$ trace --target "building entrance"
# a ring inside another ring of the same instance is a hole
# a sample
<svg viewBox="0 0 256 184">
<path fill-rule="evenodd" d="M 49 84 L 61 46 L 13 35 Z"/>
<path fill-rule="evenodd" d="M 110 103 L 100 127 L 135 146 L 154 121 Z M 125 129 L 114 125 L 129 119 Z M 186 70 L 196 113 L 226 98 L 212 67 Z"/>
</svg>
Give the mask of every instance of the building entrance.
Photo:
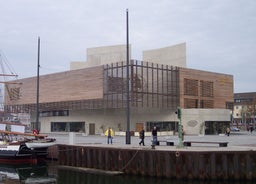
<svg viewBox="0 0 256 184">
<path fill-rule="evenodd" d="M 95 135 L 95 124 L 91 123 L 89 125 L 89 135 Z"/>
<path fill-rule="evenodd" d="M 229 127 L 230 123 L 229 121 L 223 121 L 225 122 L 221 121 L 220 122 L 218 121 L 206 121 L 205 124 L 205 133 L 206 135 L 210 135 L 225 134 L 227 127 Z"/>
</svg>

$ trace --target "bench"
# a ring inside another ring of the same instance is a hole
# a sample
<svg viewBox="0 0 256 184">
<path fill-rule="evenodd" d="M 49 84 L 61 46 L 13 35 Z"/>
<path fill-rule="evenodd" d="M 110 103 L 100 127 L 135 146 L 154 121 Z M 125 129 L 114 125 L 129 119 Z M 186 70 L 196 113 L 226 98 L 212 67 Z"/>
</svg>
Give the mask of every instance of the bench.
<svg viewBox="0 0 256 184">
<path fill-rule="evenodd" d="M 156 144 L 157 145 L 159 146 L 161 142 L 166 143 L 167 146 L 174 146 L 174 142 L 169 140 L 158 140 Z"/>
<path fill-rule="evenodd" d="M 227 147 L 228 143 L 229 142 L 213 142 L 199 141 L 183 141 L 183 145 L 186 146 L 191 146 L 192 143 L 205 144 L 219 144 L 219 147 Z"/>
<path fill-rule="evenodd" d="M 153 144 L 153 140 L 152 142 L 152 146 L 151 144 L 152 149 L 155 149 L 155 146 L 159 146 L 161 142 L 167 143 L 165 144 L 168 146 L 174 146 L 174 142 L 173 141 L 165 140 L 158 140 L 156 143 L 156 145 Z"/>
</svg>

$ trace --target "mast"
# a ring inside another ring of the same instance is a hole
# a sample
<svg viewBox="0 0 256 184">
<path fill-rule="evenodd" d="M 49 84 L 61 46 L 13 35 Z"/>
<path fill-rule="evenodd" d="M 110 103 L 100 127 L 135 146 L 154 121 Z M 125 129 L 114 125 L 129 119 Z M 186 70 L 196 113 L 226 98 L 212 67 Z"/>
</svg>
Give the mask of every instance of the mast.
<svg viewBox="0 0 256 184">
<path fill-rule="evenodd" d="M 11 81 L 7 78 L 14 77 L 17 79 L 18 76 L 14 70 L 14 69 L 8 61 L 6 57 L 0 52 L 0 91 L 0 111 L 4 111 L 4 99 L 3 101 L 4 95 L 2 94 L 2 90 L 5 90 L 7 94 L 6 96 L 8 96 L 10 100 L 18 100 L 20 97 L 20 85 L 22 85 L 22 83 L 14 80 Z M 8 74 L 6 73 L 6 69 L 7 69 L 10 74 Z"/>
<path fill-rule="evenodd" d="M 39 76 L 40 60 L 40 37 L 38 37 L 38 50 L 37 65 L 37 88 L 36 103 L 36 120 L 35 129 L 39 131 Z"/>
</svg>

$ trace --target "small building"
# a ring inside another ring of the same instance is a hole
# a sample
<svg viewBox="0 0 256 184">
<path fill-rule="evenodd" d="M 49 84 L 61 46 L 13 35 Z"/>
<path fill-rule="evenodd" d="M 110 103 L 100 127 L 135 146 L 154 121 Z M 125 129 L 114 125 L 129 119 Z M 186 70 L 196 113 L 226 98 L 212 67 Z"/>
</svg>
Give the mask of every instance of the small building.
<svg viewBox="0 0 256 184">
<path fill-rule="evenodd" d="M 186 44 L 182 43 L 174 46 L 158 49 L 143 52 L 143 61 L 135 60 L 130 60 L 128 65 L 129 69 L 129 78 L 127 79 L 127 74 L 126 52 L 125 45 L 93 48 L 87 50 L 87 61 L 77 61 L 71 63 L 70 71 L 67 71 L 40 76 L 39 118 L 40 128 L 41 132 L 80 132 L 91 135 L 96 134 L 102 134 L 108 127 L 112 127 L 115 131 L 121 134 L 126 131 L 127 123 L 126 111 L 128 102 L 130 106 L 130 130 L 136 132 L 143 128 L 147 131 L 151 131 L 153 126 L 157 126 L 159 132 L 177 132 L 179 120 L 176 113 L 178 107 L 182 108 L 182 117 L 181 122 L 184 127 L 186 134 L 210 134 L 223 133 L 226 126 L 229 126 L 230 120 L 230 111 L 233 106 L 233 76 L 229 75 L 186 68 Z M 32 77 L 18 80 L 23 84 L 18 88 L 19 98 L 12 98 L 11 93 L 6 93 L 5 98 L 5 111 L 23 113 L 27 113 L 31 115 L 31 126 L 34 126 L 36 119 L 36 100 L 37 88 L 36 90 L 37 77 Z M 127 81 L 129 85 L 129 93 L 127 93 Z"/>
<path fill-rule="evenodd" d="M 233 126 L 240 127 L 238 128 L 246 129 L 250 127 L 251 126 L 255 127 L 256 119 L 256 92 L 246 92 L 244 93 L 235 93 L 234 96 L 234 108 L 232 114 L 232 122 Z"/>
</svg>

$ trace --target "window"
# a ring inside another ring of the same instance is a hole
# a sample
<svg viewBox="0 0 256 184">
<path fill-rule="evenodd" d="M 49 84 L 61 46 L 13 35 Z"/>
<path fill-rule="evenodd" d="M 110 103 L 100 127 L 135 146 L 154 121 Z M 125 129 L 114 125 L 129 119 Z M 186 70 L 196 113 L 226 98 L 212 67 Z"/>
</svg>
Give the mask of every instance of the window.
<svg viewBox="0 0 256 184">
<path fill-rule="evenodd" d="M 202 108 L 214 108 L 214 104 L 213 100 L 204 100 L 203 102 L 203 106 L 200 107 Z"/>
<path fill-rule="evenodd" d="M 198 80 L 186 79 L 184 79 L 184 95 L 194 96 L 198 96 Z"/>
<path fill-rule="evenodd" d="M 85 132 L 85 122 L 51 122 L 51 132 Z"/>
<path fill-rule="evenodd" d="M 213 82 L 205 81 L 200 81 L 200 95 L 203 97 L 213 97 Z"/>
<path fill-rule="evenodd" d="M 176 131 L 177 133 L 178 129 L 178 122 L 173 122 L 165 121 L 161 122 L 155 121 L 157 122 L 146 122 L 146 131 L 152 131 L 153 127 L 156 126 L 158 131 Z"/>
<path fill-rule="evenodd" d="M 198 108 L 198 99 L 191 99 L 185 98 L 184 101 L 184 107 L 187 108 Z"/>
<path fill-rule="evenodd" d="M 114 77 L 108 76 L 108 92 L 117 93 L 122 93 L 125 89 L 126 85 L 125 80 L 121 77 Z"/>
<path fill-rule="evenodd" d="M 240 103 L 242 101 L 239 99 L 235 99 L 235 101 L 234 99 L 235 103 Z"/>
<path fill-rule="evenodd" d="M 61 110 L 57 111 L 46 111 L 40 112 L 39 116 L 41 117 L 45 117 L 58 116 L 69 116 L 69 111 L 67 110 Z"/>
</svg>

